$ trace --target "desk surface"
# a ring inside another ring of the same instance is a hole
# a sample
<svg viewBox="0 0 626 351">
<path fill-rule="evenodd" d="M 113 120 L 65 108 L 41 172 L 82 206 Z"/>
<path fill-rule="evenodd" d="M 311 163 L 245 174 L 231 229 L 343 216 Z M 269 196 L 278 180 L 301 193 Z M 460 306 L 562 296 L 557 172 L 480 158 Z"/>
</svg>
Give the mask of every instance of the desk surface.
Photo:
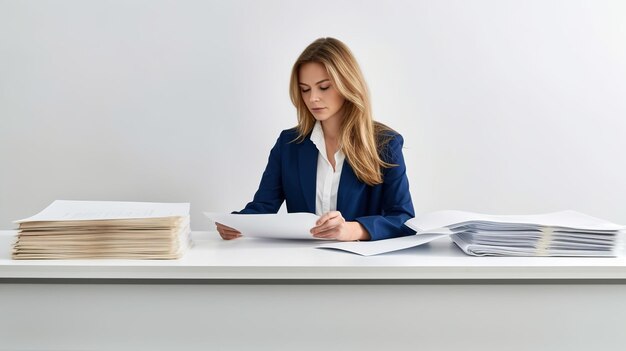
<svg viewBox="0 0 626 351">
<path fill-rule="evenodd" d="M 484 280 L 605 280 L 626 281 L 626 257 L 608 258 L 561 258 L 477 257 L 467 256 L 452 243 L 449 238 L 443 238 L 422 246 L 375 256 L 365 257 L 341 251 L 315 248 L 319 241 L 298 241 L 242 238 L 231 241 L 222 241 L 215 232 L 193 232 L 194 246 L 179 260 L 14 260 L 10 259 L 11 245 L 15 239 L 16 231 L 0 231 L 0 279 L 112 279 L 225 280 Z"/>
</svg>

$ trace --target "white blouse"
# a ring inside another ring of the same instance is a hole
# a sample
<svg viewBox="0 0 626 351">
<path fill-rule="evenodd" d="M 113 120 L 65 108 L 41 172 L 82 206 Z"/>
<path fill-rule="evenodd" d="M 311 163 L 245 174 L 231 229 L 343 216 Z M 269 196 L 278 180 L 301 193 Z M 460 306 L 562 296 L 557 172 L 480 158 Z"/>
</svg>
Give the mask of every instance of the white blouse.
<svg viewBox="0 0 626 351">
<path fill-rule="evenodd" d="M 314 127 L 310 138 L 319 151 L 317 163 L 316 186 L 316 205 L 315 209 L 316 215 L 320 216 L 331 211 L 336 211 L 337 207 L 337 196 L 340 178 L 345 156 L 340 148 L 334 155 L 335 161 L 335 171 L 327 157 L 323 131 L 321 123 L 317 121 Z"/>
</svg>

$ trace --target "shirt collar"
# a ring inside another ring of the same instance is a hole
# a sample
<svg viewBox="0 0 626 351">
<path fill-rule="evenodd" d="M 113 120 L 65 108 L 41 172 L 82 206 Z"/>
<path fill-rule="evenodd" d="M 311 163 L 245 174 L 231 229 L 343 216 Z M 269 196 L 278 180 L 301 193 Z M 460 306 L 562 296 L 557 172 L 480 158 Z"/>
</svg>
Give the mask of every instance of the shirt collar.
<svg viewBox="0 0 626 351">
<path fill-rule="evenodd" d="M 316 121 L 311 134 L 310 138 L 311 140 L 320 152 L 324 155 L 326 154 L 325 142 L 324 137 L 323 129 L 320 121 Z"/>
<path fill-rule="evenodd" d="M 316 122 L 311 133 L 310 139 L 314 144 L 318 150 L 322 157 L 328 161 L 327 154 L 325 145 L 324 134 L 323 129 L 320 121 L 316 121 Z M 339 161 L 343 159 L 344 155 L 340 145 L 340 147 L 336 154 L 336 158 L 339 158 Z"/>
</svg>

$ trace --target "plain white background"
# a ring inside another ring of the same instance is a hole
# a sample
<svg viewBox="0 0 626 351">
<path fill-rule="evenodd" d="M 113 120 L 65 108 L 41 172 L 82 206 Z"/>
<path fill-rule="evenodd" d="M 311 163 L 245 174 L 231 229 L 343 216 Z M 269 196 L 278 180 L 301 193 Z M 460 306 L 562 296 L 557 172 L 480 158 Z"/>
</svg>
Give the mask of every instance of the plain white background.
<svg viewBox="0 0 626 351">
<path fill-rule="evenodd" d="M 626 3 L 619 1 L 314 1 L 0 1 L 0 229 L 15 228 L 11 221 L 37 213 L 55 199 L 191 202 L 193 229 L 208 229 L 211 225 L 201 211 L 230 211 L 242 208 L 254 195 L 270 149 L 281 130 L 295 126 L 295 110 L 288 97 L 288 83 L 292 62 L 309 43 L 321 36 L 335 36 L 349 45 L 360 63 L 371 90 L 375 117 L 403 134 L 408 172 L 416 214 L 442 209 L 458 209 L 497 214 L 521 214 L 573 209 L 625 224 L 626 162 Z"/>
</svg>

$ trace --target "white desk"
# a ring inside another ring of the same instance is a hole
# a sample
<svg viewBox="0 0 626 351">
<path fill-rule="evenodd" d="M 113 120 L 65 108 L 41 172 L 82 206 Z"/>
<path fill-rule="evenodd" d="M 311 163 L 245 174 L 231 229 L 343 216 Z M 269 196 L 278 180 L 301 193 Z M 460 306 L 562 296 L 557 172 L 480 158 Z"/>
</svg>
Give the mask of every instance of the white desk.
<svg viewBox="0 0 626 351">
<path fill-rule="evenodd" d="M 450 350 L 454 349 L 509 350 L 623 350 L 626 341 L 622 335 L 626 321 L 626 258 L 483 258 L 466 256 L 447 239 L 416 248 L 373 257 L 365 257 L 338 251 L 315 249 L 316 242 L 276 241 L 243 238 L 233 241 L 221 241 L 214 233 L 194 233 L 195 247 L 177 261 L 98 260 L 10 261 L 10 246 L 15 232 L 0 232 L 0 325 L 0 349 L 88 349 L 321 350 L 341 349 L 378 350 Z"/>
</svg>

